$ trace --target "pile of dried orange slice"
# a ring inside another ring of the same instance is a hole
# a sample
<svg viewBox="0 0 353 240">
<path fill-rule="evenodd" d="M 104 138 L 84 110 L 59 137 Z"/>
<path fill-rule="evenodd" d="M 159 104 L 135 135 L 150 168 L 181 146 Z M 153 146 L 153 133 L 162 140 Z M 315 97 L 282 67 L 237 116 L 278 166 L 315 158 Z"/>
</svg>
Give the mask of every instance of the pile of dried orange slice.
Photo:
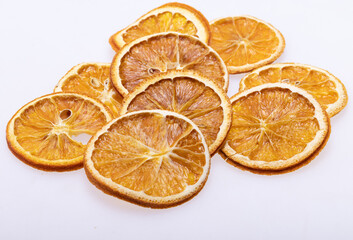
<svg viewBox="0 0 353 240">
<path fill-rule="evenodd" d="M 290 63 L 269 64 L 278 58 L 284 50 L 285 42 L 281 33 L 271 25 L 259 19 L 248 16 L 228 17 L 209 22 L 200 12 L 189 6 L 178 3 L 168 3 L 149 12 L 127 27 L 111 36 L 109 41 L 116 54 L 111 64 L 94 62 L 79 64 L 66 73 L 55 87 L 54 93 L 40 97 L 22 107 L 10 120 L 7 127 L 7 141 L 10 149 L 17 157 L 33 167 L 44 170 L 63 171 L 84 167 L 89 180 L 104 192 L 139 205 L 155 208 L 165 208 L 181 204 L 196 195 L 203 187 L 209 174 L 211 157 L 217 153 L 239 168 L 261 174 L 279 174 L 294 170 L 310 162 L 326 144 L 330 133 L 330 118 L 342 110 L 347 103 L 347 94 L 344 86 L 335 76 L 324 70 L 309 65 Z M 228 72 L 233 74 L 252 71 L 241 80 L 239 92 L 229 99 L 227 93 L 229 82 Z M 86 145 L 74 137 L 85 133 L 92 136 Z"/>
</svg>

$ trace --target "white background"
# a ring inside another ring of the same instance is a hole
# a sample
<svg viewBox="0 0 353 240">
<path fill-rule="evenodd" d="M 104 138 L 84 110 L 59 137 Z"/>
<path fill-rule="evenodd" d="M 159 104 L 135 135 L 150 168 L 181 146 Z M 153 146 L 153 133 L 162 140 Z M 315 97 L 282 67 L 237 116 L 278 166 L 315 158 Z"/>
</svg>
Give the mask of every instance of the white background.
<svg viewBox="0 0 353 240">
<path fill-rule="evenodd" d="M 7 148 L 5 137 L 5 126 L 13 114 L 28 101 L 51 92 L 57 82 L 72 66 L 85 61 L 110 62 L 115 54 L 108 43 L 109 36 L 132 22 L 149 10 L 161 5 L 164 1 L 93 1 L 89 0 L 73 1 L 18 1 L 0 0 L 0 102 L 1 106 L 0 123 L 0 239 L 130 239 L 329 239 L 353 239 L 353 147 L 352 143 L 353 129 L 353 114 L 350 100 L 346 109 L 332 119 L 332 132 L 328 144 L 315 160 L 308 165 L 292 173 L 276 176 L 262 176 L 242 171 L 228 164 L 218 155 L 213 158 L 210 175 L 204 189 L 192 200 L 180 206 L 163 210 L 145 209 L 104 194 L 93 186 L 87 179 L 83 170 L 60 173 L 39 171 L 28 166 L 15 158 Z M 286 40 L 286 49 L 277 62 L 295 62 L 311 64 L 328 70 L 340 78 L 347 88 L 349 96 L 353 98 L 353 69 L 352 65 L 353 47 L 353 6 L 351 1 L 283 1 L 217 0 L 201 1 L 185 1 L 199 10 L 210 20 L 221 17 L 249 14 L 270 22 L 282 32 Z M 242 74 L 231 76 L 229 96 L 237 92 Z"/>
</svg>

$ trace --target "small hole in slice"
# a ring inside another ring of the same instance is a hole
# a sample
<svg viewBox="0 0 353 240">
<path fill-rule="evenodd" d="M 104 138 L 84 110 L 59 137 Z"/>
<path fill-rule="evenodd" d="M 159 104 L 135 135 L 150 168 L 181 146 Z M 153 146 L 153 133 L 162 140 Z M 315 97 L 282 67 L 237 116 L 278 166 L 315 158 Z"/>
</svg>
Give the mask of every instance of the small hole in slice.
<svg viewBox="0 0 353 240">
<path fill-rule="evenodd" d="M 104 89 L 107 90 L 109 89 L 110 83 L 110 79 L 109 78 L 105 80 L 104 83 Z"/>
<path fill-rule="evenodd" d="M 91 85 L 95 87 L 99 87 L 100 85 L 100 83 L 98 79 L 96 78 L 91 78 L 90 83 L 91 81 Z"/>
<path fill-rule="evenodd" d="M 72 139 L 81 143 L 85 145 L 86 145 L 92 136 L 88 134 L 84 133 L 74 136 L 73 134 L 71 137 Z"/>
<path fill-rule="evenodd" d="M 152 75 L 160 72 L 160 70 L 158 69 L 150 68 L 149 70 L 148 68 L 148 73 Z"/>
<path fill-rule="evenodd" d="M 72 114 L 71 110 L 67 109 L 63 110 L 59 113 L 61 114 L 59 115 L 62 120 L 65 120 L 69 118 Z"/>
<path fill-rule="evenodd" d="M 300 83 L 300 81 L 296 81 L 295 84 L 295 85 L 299 85 Z"/>
</svg>

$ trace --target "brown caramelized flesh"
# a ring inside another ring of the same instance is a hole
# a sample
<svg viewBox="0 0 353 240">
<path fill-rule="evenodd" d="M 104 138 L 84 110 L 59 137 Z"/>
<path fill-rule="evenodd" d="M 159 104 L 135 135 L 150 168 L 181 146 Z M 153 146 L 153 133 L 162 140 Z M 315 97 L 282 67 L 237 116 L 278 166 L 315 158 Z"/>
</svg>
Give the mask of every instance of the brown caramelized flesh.
<svg viewBox="0 0 353 240">
<path fill-rule="evenodd" d="M 125 54 L 121 60 L 119 71 L 122 84 L 129 92 L 135 88 L 141 81 L 153 75 L 170 70 L 188 70 L 193 71 L 215 82 L 219 87 L 224 88 L 225 82 L 224 76 L 226 74 L 223 69 L 221 60 L 217 57 L 215 53 L 210 50 L 205 44 L 198 40 L 187 36 L 181 36 L 171 33 L 170 34 L 162 35 L 153 37 L 139 43 L 134 46 Z"/>
</svg>

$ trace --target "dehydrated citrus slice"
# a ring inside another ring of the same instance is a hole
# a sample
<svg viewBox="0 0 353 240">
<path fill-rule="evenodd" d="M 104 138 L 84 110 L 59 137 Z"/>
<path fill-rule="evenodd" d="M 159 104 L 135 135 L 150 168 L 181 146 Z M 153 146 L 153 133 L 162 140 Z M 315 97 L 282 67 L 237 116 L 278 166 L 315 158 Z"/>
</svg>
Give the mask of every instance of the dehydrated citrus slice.
<svg viewBox="0 0 353 240">
<path fill-rule="evenodd" d="M 110 80 L 110 64 L 106 63 L 83 63 L 75 66 L 68 72 L 63 76 L 56 86 L 53 92 L 66 92 L 83 94 L 98 100 L 107 106 L 112 113 L 115 118 L 120 110 L 121 105 L 123 98 L 118 91 L 117 92 Z"/>
<path fill-rule="evenodd" d="M 198 193 L 206 182 L 210 166 L 210 157 L 205 140 L 201 132 L 193 122 L 182 115 L 173 112 L 161 110 L 149 110 L 129 113 L 114 120 L 105 126 L 94 135 L 88 144 L 85 156 L 85 170 L 90 181 L 105 192 L 126 200 L 146 207 L 159 208 L 171 207 L 186 201 Z"/>
<path fill-rule="evenodd" d="M 236 17 L 229 17 L 216 20 L 211 23 L 211 29 L 210 46 L 216 50 L 222 58 L 227 66 L 229 73 L 237 73 L 246 72 L 270 63 L 277 59 L 283 52 L 285 45 L 285 41 L 281 33 L 271 25 L 259 19 L 249 16 L 238 16 Z"/>
<path fill-rule="evenodd" d="M 244 91 L 237 94 L 231 98 L 233 110 L 233 120 L 231 128 L 226 138 L 222 151 L 231 160 L 244 166 L 255 169 L 268 170 L 282 170 L 296 165 L 304 161 L 314 153 L 321 145 L 327 136 L 329 128 L 329 119 L 319 103 L 314 98 L 314 97 L 305 91 L 292 85 L 283 83 L 268 83 Z"/>
<path fill-rule="evenodd" d="M 185 4 L 177 3 L 168 3 L 152 10 L 124 29 L 111 36 L 109 41 L 113 49 L 117 51 L 126 44 L 132 41 L 145 36 L 157 33 L 172 31 L 190 35 L 198 38 L 208 44 L 209 36 L 209 24 L 207 19 L 197 10 Z"/>
<path fill-rule="evenodd" d="M 104 125 L 111 120 L 111 115 L 105 108 L 105 106 L 93 99 L 82 95 L 70 93 L 55 93 L 40 97 L 30 102 L 21 108 L 12 118 L 9 122 L 7 128 L 7 140 L 10 150 L 20 159 L 26 163 L 34 167 L 45 170 L 52 170 L 59 171 L 75 169 L 82 166 L 83 162 L 83 156 L 86 146 L 80 142 L 76 141 L 71 137 L 83 134 L 87 134 L 92 135 Z"/>
<path fill-rule="evenodd" d="M 340 80 L 325 70 L 305 64 L 291 63 L 279 63 L 262 67 L 253 71 L 244 77 L 240 82 L 240 91 L 262 84 L 267 83 L 283 82 L 291 84 L 304 89 L 315 97 L 315 98 L 327 112 L 330 117 L 331 117 L 338 113 L 346 106 L 348 99 L 347 92 L 344 86 Z"/>
<path fill-rule="evenodd" d="M 204 77 L 212 80 L 219 86 L 225 90 L 228 88 L 228 73 L 225 64 L 216 52 L 202 41 L 194 37 L 177 33 L 160 33 L 153 35 L 147 36 L 134 41 L 124 46 L 114 57 L 111 67 L 111 79 L 114 85 L 121 94 L 125 96 L 137 86 L 141 82 L 150 76 L 171 70 L 188 71 L 193 71 Z"/>
<path fill-rule="evenodd" d="M 214 154 L 225 138 L 230 127 L 232 114 L 229 100 L 225 92 L 209 80 L 194 73 L 187 73 L 171 72 L 148 79 L 127 96 L 121 109 L 121 114 L 132 111 L 157 109 L 173 111 L 181 114 L 192 120 L 199 128 L 204 136 L 209 148 L 210 154 Z"/>
</svg>

